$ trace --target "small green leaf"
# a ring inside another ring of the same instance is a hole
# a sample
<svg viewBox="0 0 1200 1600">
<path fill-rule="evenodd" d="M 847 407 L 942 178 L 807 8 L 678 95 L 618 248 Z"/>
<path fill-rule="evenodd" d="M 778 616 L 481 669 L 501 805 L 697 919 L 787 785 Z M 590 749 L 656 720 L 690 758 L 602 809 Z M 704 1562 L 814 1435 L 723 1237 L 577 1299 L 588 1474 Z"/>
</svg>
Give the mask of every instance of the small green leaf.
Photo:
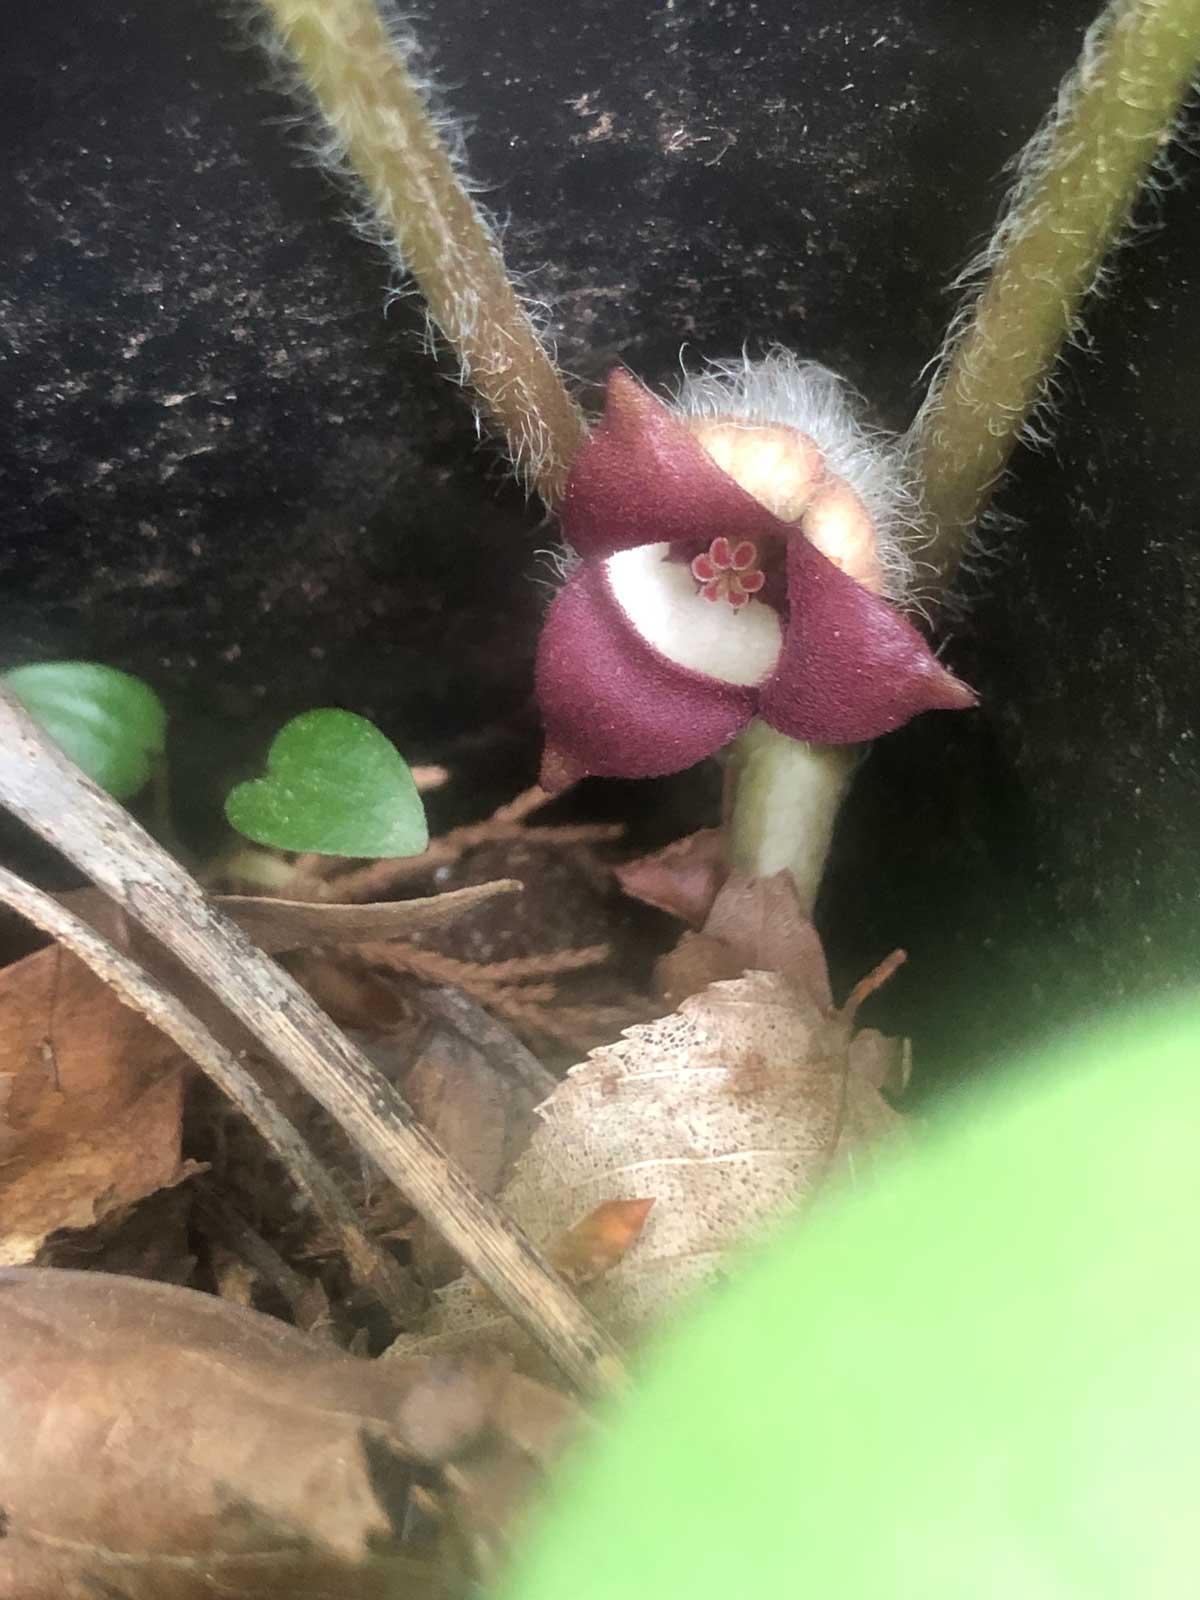
<svg viewBox="0 0 1200 1600">
<path fill-rule="evenodd" d="M 290 851 L 357 857 L 388 857 L 420 854 L 429 841 L 423 806 L 407 764 L 389 740 L 366 719 L 343 710 L 323 709 L 302 713 L 283 727 L 269 749 L 266 776 L 236 786 L 224 806 L 229 823 L 239 832 L 258 843 Z"/>
<path fill-rule="evenodd" d="M 84 772 L 119 801 L 131 798 L 142 789 L 150 777 L 154 759 L 164 753 L 167 716 L 159 698 L 145 682 L 118 669 L 92 662 L 66 661 L 30 664 L 4 673 L 4 681 L 43 729 Z"/>
</svg>

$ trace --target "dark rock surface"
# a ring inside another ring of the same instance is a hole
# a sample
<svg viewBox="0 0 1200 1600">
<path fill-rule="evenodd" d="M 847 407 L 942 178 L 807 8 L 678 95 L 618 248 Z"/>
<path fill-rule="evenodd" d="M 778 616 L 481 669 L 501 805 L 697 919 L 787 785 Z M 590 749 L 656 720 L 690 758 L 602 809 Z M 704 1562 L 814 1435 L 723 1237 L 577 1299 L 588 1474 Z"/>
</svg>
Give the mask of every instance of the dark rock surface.
<svg viewBox="0 0 1200 1600">
<path fill-rule="evenodd" d="M 176 715 L 175 784 L 187 822 L 201 833 L 220 793 L 287 713 L 339 702 L 377 718 L 411 755 L 450 759 L 464 776 L 450 809 L 474 815 L 531 776 L 537 734 L 527 692 L 549 533 L 477 439 L 464 401 L 422 352 L 417 308 L 401 300 L 384 316 L 387 266 L 344 226 L 344 199 L 296 155 L 261 58 L 209 0 L 10 6 L 0 99 L 5 266 L 0 287 L 0 567 L 4 660 L 85 654 L 144 674 Z M 907 422 L 951 305 L 943 287 L 983 236 L 1002 192 L 1000 169 L 1036 125 L 1093 9 L 1090 0 L 840 0 L 577 0 L 424 0 L 414 19 L 453 109 L 470 124 L 469 155 L 532 294 L 545 300 L 564 364 L 590 384 L 621 359 L 650 380 L 670 380 L 679 360 L 783 343 L 848 372 L 892 425 Z M 985 695 L 981 713 L 927 720 L 877 747 L 846 814 L 822 916 L 844 979 L 903 943 L 913 960 L 876 1008 L 878 1020 L 914 1030 L 927 1082 L 1128 994 L 1191 983 L 1198 927 L 1194 627 L 1200 596 L 1200 468 L 1193 436 L 1199 348 L 1200 173 L 1178 154 L 1179 185 L 1142 210 L 1149 233 L 1119 257 L 1108 293 L 1062 373 L 1053 452 L 1022 455 L 1000 503 L 1012 520 L 950 644 L 951 660 Z M 593 786 L 583 798 L 596 811 L 629 815 L 647 844 L 687 826 L 691 785 Z"/>
</svg>

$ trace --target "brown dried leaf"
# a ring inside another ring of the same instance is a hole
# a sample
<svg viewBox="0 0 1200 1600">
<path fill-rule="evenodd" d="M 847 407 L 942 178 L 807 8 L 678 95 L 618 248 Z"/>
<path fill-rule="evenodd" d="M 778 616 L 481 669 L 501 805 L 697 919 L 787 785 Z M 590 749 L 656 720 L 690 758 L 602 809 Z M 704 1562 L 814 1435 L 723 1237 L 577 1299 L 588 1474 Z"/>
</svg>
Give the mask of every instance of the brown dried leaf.
<svg viewBox="0 0 1200 1600">
<path fill-rule="evenodd" d="M 534 1126 L 534 1108 L 541 1097 L 510 1077 L 503 1076 L 480 1050 L 449 1028 L 437 1027 L 403 1082 L 405 1097 L 442 1148 L 464 1168 L 484 1193 L 495 1195 L 510 1172 L 515 1159 L 526 1146 Z M 418 1218 L 411 1235 L 417 1272 L 425 1284 L 442 1285 L 461 1271 L 461 1261 L 434 1229 Z"/>
<path fill-rule="evenodd" d="M 236 921 L 258 946 L 271 954 L 317 945 L 356 944 L 373 940 L 406 939 L 443 928 L 497 896 L 518 893 L 523 886 L 516 879 L 500 879 L 423 898 L 363 904 L 296 901 L 254 896 L 218 896 L 214 902 Z"/>
<path fill-rule="evenodd" d="M 653 989 L 660 999 L 673 1007 L 715 983 L 739 977 L 746 969 L 746 964 L 731 947 L 722 940 L 701 932 L 684 932 L 674 948 L 655 962 L 653 973 Z"/>
<path fill-rule="evenodd" d="M 746 970 L 781 972 L 825 1009 L 832 1004 L 827 968 L 819 936 L 800 906 L 791 874 L 781 872 L 766 879 L 731 873 L 714 901 L 701 933 L 684 935 L 677 947 L 655 965 L 655 982 L 661 996 L 676 1005 L 716 981 L 740 976 Z"/>
<path fill-rule="evenodd" d="M 596 1207 L 585 1217 L 565 1232 L 549 1251 L 548 1258 L 568 1282 L 577 1287 L 590 1283 L 620 1262 L 640 1236 L 654 1203 L 653 1199 L 609 1200 Z"/>
<path fill-rule="evenodd" d="M 719 829 L 706 829 L 685 837 L 652 854 L 635 859 L 615 869 L 615 875 L 625 894 L 677 917 L 697 928 L 704 924 L 726 874 L 724 833 Z"/>
<path fill-rule="evenodd" d="M 824 952 L 818 934 L 801 907 L 791 874 L 785 871 L 763 879 L 738 873 L 730 874 L 715 901 L 703 931 L 731 947 L 749 970 L 778 972 L 791 979 L 818 1007 L 829 1008 L 832 998 Z"/>
<path fill-rule="evenodd" d="M 858 1182 L 870 1171 L 869 1149 L 904 1124 L 876 1087 L 882 1051 L 856 1045 L 852 1017 L 833 1011 L 811 992 L 780 974 L 752 971 L 739 980 L 717 983 L 658 1021 L 629 1029 L 619 1042 L 592 1052 L 539 1109 L 539 1127 L 500 1198 L 511 1215 L 545 1249 L 562 1235 L 583 1206 L 599 1206 L 629 1191 L 631 1176 L 654 1207 L 636 1247 L 589 1289 L 584 1298 L 600 1321 L 619 1338 L 638 1334 L 717 1269 L 729 1248 L 782 1211 L 808 1202 L 835 1169 L 849 1169 Z M 424 1333 L 393 1348 L 425 1352 L 481 1342 L 503 1346 L 527 1360 L 527 1349 L 507 1320 L 459 1281 L 438 1292 Z"/>
<path fill-rule="evenodd" d="M 0 1597 L 29 1600 L 71 1595 L 121 1596 L 123 1600 L 207 1600 L 211 1597 L 382 1600 L 400 1593 L 432 1598 L 447 1593 L 429 1543 L 413 1549 L 403 1535 L 418 1502 L 462 1519 L 472 1547 L 503 1537 L 502 1522 L 575 1423 L 571 1405 L 491 1363 L 373 1363 L 350 1357 L 273 1320 L 190 1290 L 95 1274 L 19 1268 L 0 1272 L 0 1499 L 6 1513 L 6 1536 L 0 1542 Z"/>
<path fill-rule="evenodd" d="M 156 1190 L 173 1185 L 197 1169 L 180 1163 L 180 1125 L 184 1077 L 178 1050 L 71 955 L 50 946 L 0 971 L 0 1265 L 17 1265 L 34 1260 L 47 1237 L 60 1229 L 84 1229 L 121 1211 Z"/>
</svg>

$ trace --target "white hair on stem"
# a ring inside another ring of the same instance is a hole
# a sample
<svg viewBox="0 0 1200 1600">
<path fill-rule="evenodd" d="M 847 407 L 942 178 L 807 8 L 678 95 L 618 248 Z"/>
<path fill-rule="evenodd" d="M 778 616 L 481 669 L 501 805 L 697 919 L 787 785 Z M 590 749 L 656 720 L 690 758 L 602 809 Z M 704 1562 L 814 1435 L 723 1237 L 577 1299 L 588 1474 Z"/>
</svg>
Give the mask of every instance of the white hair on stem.
<svg viewBox="0 0 1200 1600">
<path fill-rule="evenodd" d="M 474 197 L 478 188 L 466 174 L 463 127 L 445 111 L 421 62 L 418 44 L 406 21 L 391 5 L 373 0 L 260 0 L 274 24 L 266 42 L 282 76 L 319 114 L 321 131 L 308 139 L 311 155 L 363 198 L 353 221 L 361 235 L 383 247 L 425 300 L 430 348 L 443 343 L 457 356 L 462 384 L 471 386 L 482 408 L 504 434 L 515 468 L 552 506 L 560 496 L 569 463 L 585 434 L 584 420 L 542 338 L 543 317 L 532 315 L 503 263 L 497 226 Z"/>
<path fill-rule="evenodd" d="M 1159 191 L 1170 180 L 1169 146 L 1178 133 L 1200 59 L 1200 0 L 1111 0 L 1085 35 L 1077 63 L 1064 80 L 1047 117 L 1012 165 L 1016 178 L 991 239 L 953 285 L 968 292 L 933 363 L 929 389 L 908 436 L 908 449 L 926 509 L 940 588 L 949 585 L 962 558 L 973 554 L 977 523 L 1018 439 L 1043 445 L 1056 392 L 1054 370 L 1064 344 L 1080 341 L 1080 310 L 1111 273 L 1111 253 L 1124 239 L 1146 227 L 1130 220 L 1139 193 Z"/>
</svg>

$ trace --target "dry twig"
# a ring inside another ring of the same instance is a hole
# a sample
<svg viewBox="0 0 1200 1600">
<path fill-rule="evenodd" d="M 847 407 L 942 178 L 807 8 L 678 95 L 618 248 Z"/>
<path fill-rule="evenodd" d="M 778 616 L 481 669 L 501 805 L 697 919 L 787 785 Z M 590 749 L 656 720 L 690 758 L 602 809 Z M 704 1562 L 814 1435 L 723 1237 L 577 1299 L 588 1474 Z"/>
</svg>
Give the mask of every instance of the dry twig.
<svg viewBox="0 0 1200 1600">
<path fill-rule="evenodd" d="M 259 1233 L 205 1181 L 196 1184 L 196 1198 L 200 1213 L 223 1243 L 257 1276 L 276 1290 L 287 1303 L 299 1327 L 319 1337 L 330 1338 L 332 1334 L 326 1303 L 315 1320 L 313 1315 L 314 1305 L 320 1305 L 323 1295 L 319 1284 L 305 1277 L 290 1266 Z"/>
<path fill-rule="evenodd" d="M 503 819 L 499 811 L 491 818 L 455 829 L 433 841 L 421 856 L 378 860 L 340 874 L 326 881 L 326 891 L 335 901 L 358 902 L 379 900 L 398 884 L 425 879 L 434 868 L 452 865 L 468 850 L 478 845 L 514 841 L 550 848 L 607 843 L 620 838 L 625 830 L 621 824 L 588 824 L 548 826 L 528 829 L 521 822 Z"/>
</svg>

